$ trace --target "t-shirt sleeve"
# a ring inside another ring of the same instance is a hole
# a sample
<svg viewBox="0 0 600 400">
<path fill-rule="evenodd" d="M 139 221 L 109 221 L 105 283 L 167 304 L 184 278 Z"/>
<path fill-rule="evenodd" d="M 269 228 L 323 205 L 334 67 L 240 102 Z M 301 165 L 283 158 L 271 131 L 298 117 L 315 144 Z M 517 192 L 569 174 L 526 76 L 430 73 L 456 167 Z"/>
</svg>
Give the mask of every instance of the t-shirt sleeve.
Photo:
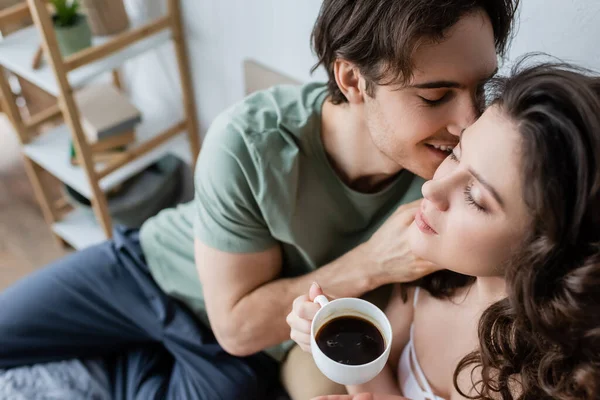
<svg viewBox="0 0 600 400">
<path fill-rule="evenodd" d="M 272 236 L 253 193 L 260 189 L 255 186 L 261 181 L 258 167 L 244 138 L 226 118 L 221 116 L 214 122 L 206 136 L 196 165 L 195 176 L 195 210 L 194 227 L 195 237 L 208 246 L 227 252 L 238 253 L 259 252 L 271 247 L 277 242 Z"/>
</svg>

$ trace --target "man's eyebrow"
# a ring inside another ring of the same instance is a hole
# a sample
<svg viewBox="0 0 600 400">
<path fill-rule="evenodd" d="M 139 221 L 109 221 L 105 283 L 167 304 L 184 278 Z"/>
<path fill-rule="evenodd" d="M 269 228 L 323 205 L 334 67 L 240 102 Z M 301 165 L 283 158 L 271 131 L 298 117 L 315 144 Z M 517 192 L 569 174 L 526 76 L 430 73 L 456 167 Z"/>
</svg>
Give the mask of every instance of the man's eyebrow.
<svg viewBox="0 0 600 400">
<path fill-rule="evenodd" d="M 433 89 L 444 88 L 458 88 L 462 86 L 457 82 L 440 80 L 441 81 L 436 81 L 426 82 L 407 86 L 410 88 Z"/>
<path fill-rule="evenodd" d="M 407 87 L 412 88 L 429 89 L 450 88 L 459 88 L 464 86 L 459 83 L 454 81 L 443 80 L 434 81 L 426 82 L 410 85 Z M 480 82 L 485 82 L 489 80 L 495 76 L 499 70 L 497 66 L 494 71 L 487 77 L 481 80 Z"/>
</svg>

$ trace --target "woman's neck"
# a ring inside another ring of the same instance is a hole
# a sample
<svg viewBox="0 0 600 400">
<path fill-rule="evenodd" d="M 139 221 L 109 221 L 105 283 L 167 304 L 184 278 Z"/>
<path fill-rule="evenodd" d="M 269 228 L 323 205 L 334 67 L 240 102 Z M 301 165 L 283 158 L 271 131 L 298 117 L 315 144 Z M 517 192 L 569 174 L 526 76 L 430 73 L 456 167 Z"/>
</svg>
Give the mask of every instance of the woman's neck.
<svg viewBox="0 0 600 400">
<path fill-rule="evenodd" d="M 507 294 L 506 289 L 506 280 L 502 277 L 478 277 L 475 282 L 472 289 L 477 298 L 477 302 L 488 304 L 492 304 L 506 297 Z"/>
</svg>

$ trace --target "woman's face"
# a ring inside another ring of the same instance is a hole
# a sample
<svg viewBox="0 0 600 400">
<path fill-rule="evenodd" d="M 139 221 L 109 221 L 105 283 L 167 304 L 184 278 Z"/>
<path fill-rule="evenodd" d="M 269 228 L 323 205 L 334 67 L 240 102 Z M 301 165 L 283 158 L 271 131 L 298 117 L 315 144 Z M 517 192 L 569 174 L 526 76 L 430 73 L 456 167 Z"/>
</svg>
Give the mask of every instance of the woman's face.
<svg viewBox="0 0 600 400">
<path fill-rule="evenodd" d="M 412 250 L 416 255 L 449 270 L 472 276 L 502 276 L 501 266 L 526 237 L 531 221 L 522 197 L 522 185 L 520 169 L 520 136 L 516 125 L 503 115 L 500 107 L 494 106 L 487 110 L 475 124 L 463 131 L 460 143 L 436 171 L 434 178 L 423 186 L 424 201 L 410 229 Z"/>
</svg>

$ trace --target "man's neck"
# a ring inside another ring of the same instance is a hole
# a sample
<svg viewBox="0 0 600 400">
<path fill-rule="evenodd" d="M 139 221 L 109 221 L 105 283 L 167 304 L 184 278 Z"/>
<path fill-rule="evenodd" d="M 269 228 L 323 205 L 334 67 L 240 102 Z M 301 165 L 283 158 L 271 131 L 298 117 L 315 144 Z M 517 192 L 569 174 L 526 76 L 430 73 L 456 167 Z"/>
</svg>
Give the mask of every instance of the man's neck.
<svg viewBox="0 0 600 400">
<path fill-rule="evenodd" d="M 360 192 L 369 193 L 374 193 L 386 187 L 400 171 L 386 172 L 389 168 L 390 160 L 374 145 L 363 118 L 355 114 L 348 104 L 335 105 L 326 99 L 322 110 L 321 137 L 325 151 L 332 166 L 342 181 L 351 188 Z"/>
</svg>

